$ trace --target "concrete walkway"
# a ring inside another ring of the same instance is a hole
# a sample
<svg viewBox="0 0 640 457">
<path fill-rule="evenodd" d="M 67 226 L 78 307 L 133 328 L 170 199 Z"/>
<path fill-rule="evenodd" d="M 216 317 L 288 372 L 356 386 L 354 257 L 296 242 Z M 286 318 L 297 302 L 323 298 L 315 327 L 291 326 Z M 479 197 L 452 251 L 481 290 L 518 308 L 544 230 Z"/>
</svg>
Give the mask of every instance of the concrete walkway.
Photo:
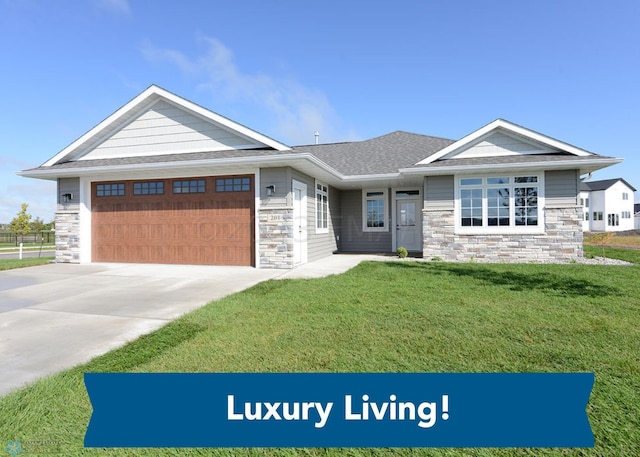
<svg viewBox="0 0 640 457">
<path fill-rule="evenodd" d="M 120 264 L 54 264 L 0 272 L 0 392 L 1 396 L 41 377 L 88 361 L 142 335 L 153 331 L 170 321 L 211 301 L 245 289 L 265 280 L 274 279 L 316 278 L 344 272 L 364 260 L 381 259 L 375 256 L 336 255 L 290 270 L 259 269 L 244 267 Z"/>
</svg>

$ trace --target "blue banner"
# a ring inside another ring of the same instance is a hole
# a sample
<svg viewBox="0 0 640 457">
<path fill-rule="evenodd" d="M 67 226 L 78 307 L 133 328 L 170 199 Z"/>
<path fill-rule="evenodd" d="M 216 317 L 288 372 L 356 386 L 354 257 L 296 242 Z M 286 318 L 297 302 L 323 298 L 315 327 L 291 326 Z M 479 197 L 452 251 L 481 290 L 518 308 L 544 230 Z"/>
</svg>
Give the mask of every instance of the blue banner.
<svg viewBox="0 0 640 457">
<path fill-rule="evenodd" d="M 586 408 L 594 380 L 594 373 L 528 373 L 482 374 L 368 373 L 216 374 L 86 373 L 85 383 L 94 410 L 85 437 L 85 447 L 526 447 L 594 447 L 594 439 L 586 413 Z"/>
</svg>

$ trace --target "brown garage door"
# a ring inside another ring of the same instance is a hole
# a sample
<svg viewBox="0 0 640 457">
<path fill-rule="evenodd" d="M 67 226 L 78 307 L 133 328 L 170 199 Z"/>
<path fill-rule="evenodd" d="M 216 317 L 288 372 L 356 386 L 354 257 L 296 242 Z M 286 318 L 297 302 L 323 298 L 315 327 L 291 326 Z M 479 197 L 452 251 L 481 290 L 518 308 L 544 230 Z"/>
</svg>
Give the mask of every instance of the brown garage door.
<svg viewBox="0 0 640 457">
<path fill-rule="evenodd" d="M 225 176 L 175 179 L 97 182 L 92 184 L 92 260 L 102 262 L 119 262 L 185 264 L 236 265 L 254 265 L 254 185 L 252 176 Z"/>
</svg>

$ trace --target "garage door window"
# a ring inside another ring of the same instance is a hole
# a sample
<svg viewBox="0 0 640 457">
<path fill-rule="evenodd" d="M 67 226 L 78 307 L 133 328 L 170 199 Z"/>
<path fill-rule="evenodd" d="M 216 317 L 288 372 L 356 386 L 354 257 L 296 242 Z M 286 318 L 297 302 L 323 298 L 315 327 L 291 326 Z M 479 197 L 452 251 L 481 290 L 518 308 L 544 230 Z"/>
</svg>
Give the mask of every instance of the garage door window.
<svg viewBox="0 0 640 457">
<path fill-rule="evenodd" d="M 155 182 L 135 182 L 133 191 L 134 195 L 159 195 L 164 194 L 164 182 L 160 181 Z"/>
<path fill-rule="evenodd" d="M 173 182 L 173 194 L 192 193 L 205 193 L 205 179 L 197 179 L 195 180 L 182 180 Z"/>
<path fill-rule="evenodd" d="M 125 187 L 124 183 L 113 183 L 111 184 L 98 184 L 96 187 L 96 194 L 98 197 L 115 196 L 125 196 Z"/>
<path fill-rule="evenodd" d="M 238 192 L 249 191 L 251 190 L 250 183 L 250 178 L 246 177 L 244 178 L 224 178 L 216 179 L 216 192 Z"/>
</svg>

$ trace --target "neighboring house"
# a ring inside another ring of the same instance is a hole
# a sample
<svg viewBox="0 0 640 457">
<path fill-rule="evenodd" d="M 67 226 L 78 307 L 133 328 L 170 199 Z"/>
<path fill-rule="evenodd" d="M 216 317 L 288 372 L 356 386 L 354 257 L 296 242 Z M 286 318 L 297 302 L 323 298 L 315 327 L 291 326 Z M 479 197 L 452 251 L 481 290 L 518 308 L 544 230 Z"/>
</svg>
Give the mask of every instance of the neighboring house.
<svg viewBox="0 0 640 457">
<path fill-rule="evenodd" d="M 634 227 L 636 230 L 640 230 L 640 204 L 634 204 Z"/>
<path fill-rule="evenodd" d="M 400 245 L 429 259 L 438 258 L 449 261 L 567 261 L 582 257 L 582 208 L 578 202 L 580 176 L 617 163 L 622 159 L 600 156 L 504 120 L 496 120 L 457 141 L 399 131 L 365 141 L 290 147 L 156 86 L 150 87 L 38 168 L 22 171 L 19 175 L 58 181 L 58 207 L 56 215 L 56 257 L 59 262 L 134 262 L 192 264 L 251 265 L 262 268 L 289 268 L 339 252 L 394 252 Z"/>
<path fill-rule="evenodd" d="M 634 229 L 634 192 L 637 190 L 622 178 L 594 181 L 585 181 L 580 184 L 580 202 L 583 207 L 583 231 L 624 231 Z"/>
</svg>

